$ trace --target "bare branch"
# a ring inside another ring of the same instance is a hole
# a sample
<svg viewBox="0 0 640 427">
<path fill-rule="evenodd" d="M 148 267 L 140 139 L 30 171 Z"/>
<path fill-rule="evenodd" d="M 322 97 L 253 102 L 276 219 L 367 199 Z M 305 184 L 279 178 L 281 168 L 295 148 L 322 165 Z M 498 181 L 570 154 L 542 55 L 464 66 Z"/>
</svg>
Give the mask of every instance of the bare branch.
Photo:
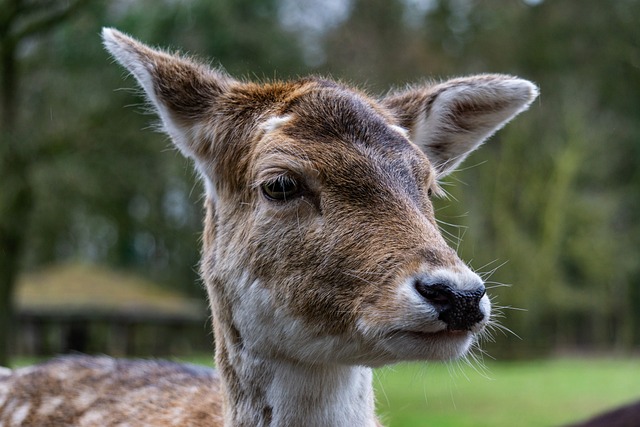
<svg viewBox="0 0 640 427">
<path fill-rule="evenodd" d="M 63 9 L 57 10 L 25 24 L 19 29 L 14 32 L 11 36 L 13 40 L 18 41 L 29 36 L 46 31 L 73 15 L 77 11 L 87 4 L 89 0 L 76 0 Z M 32 10 L 45 9 L 43 8 L 51 6 L 51 2 L 43 2 L 39 4 L 31 3 L 30 6 L 33 6 Z"/>
</svg>

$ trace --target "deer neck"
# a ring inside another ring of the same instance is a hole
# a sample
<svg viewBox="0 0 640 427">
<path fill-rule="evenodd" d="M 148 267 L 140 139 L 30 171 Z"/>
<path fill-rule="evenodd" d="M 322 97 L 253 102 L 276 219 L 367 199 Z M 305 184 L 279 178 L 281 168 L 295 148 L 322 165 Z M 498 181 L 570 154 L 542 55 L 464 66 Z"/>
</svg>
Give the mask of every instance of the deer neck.
<svg viewBox="0 0 640 427">
<path fill-rule="evenodd" d="M 374 413 L 374 394 L 372 386 L 372 372 L 370 368 L 359 366 L 331 365 L 311 365 L 292 361 L 262 357 L 243 347 L 242 338 L 232 324 L 221 324 L 218 316 L 213 316 L 216 338 L 216 361 L 222 383 L 226 427 L 255 426 L 327 426 L 372 427 L 378 425 Z"/>
</svg>

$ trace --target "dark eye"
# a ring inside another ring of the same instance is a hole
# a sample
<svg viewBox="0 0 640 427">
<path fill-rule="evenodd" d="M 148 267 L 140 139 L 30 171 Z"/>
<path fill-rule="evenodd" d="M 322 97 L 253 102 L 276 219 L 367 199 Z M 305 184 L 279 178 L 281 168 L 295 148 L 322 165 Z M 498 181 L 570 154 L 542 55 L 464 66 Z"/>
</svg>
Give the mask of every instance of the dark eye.
<svg viewBox="0 0 640 427">
<path fill-rule="evenodd" d="M 433 192 L 432 188 L 429 188 L 427 191 L 427 193 L 428 197 L 432 197 Z"/>
<path fill-rule="evenodd" d="M 268 199 L 278 201 L 285 201 L 290 200 L 298 196 L 301 192 L 301 187 L 293 177 L 281 176 L 262 184 L 261 188 L 263 193 Z"/>
</svg>

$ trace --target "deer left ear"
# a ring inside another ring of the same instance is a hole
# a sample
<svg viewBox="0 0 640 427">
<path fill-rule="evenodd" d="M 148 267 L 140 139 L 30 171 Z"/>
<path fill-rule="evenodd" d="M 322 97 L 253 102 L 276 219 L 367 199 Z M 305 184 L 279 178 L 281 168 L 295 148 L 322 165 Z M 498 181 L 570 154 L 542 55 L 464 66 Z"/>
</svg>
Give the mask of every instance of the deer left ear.
<svg viewBox="0 0 640 427">
<path fill-rule="evenodd" d="M 215 112 L 217 100 L 230 90 L 235 81 L 223 73 L 179 55 L 170 54 L 147 46 L 128 36 L 114 29 L 104 28 L 102 34 L 104 45 L 114 58 L 134 75 L 161 119 L 164 129 L 185 156 L 202 161 L 202 153 L 206 153 L 208 148 L 201 139 L 194 138 L 195 131 L 203 123 L 210 120 Z"/>
<path fill-rule="evenodd" d="M 480 75 L 471 77 L 455 79 L 439 84 L 414 88 L 388 96 L 381 101 L 395 114 L 401 125 L 409 131 L 410 139 L 423 150 L 435 167 L 439 177 L 449 174 L 474 150 L 480 146 L 484 141 L 522 111 L 526 110 L 538 94 L 538 88 L 529 81 L 505 75 Z"/>
</svg>

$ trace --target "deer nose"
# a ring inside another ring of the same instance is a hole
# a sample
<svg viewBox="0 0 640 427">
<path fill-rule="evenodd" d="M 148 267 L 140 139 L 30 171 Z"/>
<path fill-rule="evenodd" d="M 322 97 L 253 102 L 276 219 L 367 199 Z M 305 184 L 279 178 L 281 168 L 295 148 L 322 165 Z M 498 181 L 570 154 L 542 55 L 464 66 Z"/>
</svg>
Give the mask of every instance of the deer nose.
<svg viewBox="0 0 640 427">
<path fill-rule="evenodd" d="M 431 280 L 427 278 L 420 277 L 415 280 L 415 288 L 418 293 L 438 311 L 439 315 L 438 319 L 446 323 L 448 330 L 455 331 L 464 331 L 471 330 L 473 326 L 482 321 L 485 317 L 480 305 L 480 301 L 487 291 L 482 283 L 476 285 L 470 289 L 459 289 L 453 284 L 445 280 Z"/>
</svg>

